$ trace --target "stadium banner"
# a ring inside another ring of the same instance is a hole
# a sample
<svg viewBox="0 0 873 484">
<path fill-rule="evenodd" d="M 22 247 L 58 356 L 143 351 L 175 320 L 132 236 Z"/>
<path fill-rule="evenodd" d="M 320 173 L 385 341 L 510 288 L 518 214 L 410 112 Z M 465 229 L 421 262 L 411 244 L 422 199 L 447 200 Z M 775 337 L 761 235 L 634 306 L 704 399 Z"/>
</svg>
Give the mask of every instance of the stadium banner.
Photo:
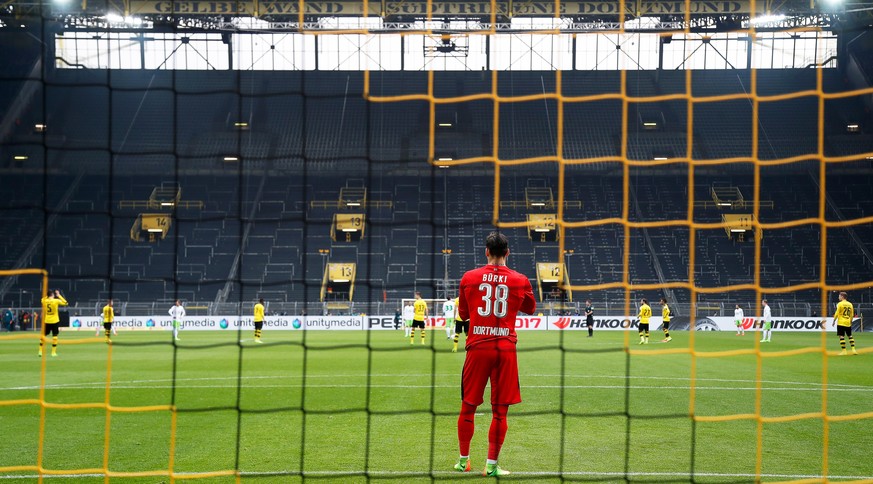
<svg viewBox="0 0 873 484">
<path fill-rule="evenodd" d="M 638 331 L 639 319 L 634 316 L 599 316 L 594 318 L 594 330 L 627 330 Z M 587 330 L 586 316 L 548 316 L 548 330 Z M 650 331 L 661 327 L 661 318 L 653 318 L 650 322 Z M 681 326 L 677 329 L 688 329 L 687 319 L 683 328 L 679 318 L 673 318 L 671 325 L 671 329 L 676 328 L 677 323 Z"/>
<path fill-rule="evenodd" d="M 264 323 L 264 330 L 364 330 L 363 316 L 290 316 L 266 316 Z M 195 316 L 183 318 L 181 329 L 186 331 L 195 330 L 254 330 L 253 318 L 249 316 L 242 317 L 235 315 L 231 316 Z M 113 323 L 113 327 L 119 330 L 171 330 L 173 326 L 172 319 L 167 316 L 153 317 L 145 316 L 117 317 Z M 90 317 L 72 316 L 69 330 L 73 331 L 84 330 L 94 330 L 98 327 L 102 328 L 103 322 L 101 317 Z"/>
<path fill-rule="evenodd" d="M 320 316 L 289 315 L 285 316 L 266 316 L 264 324 L 264 330 L 401 330 L 403 325 L 394 323 L 394 315 Z M 543 331 L 572 331 L 587 330 L 584 316 L 522 316 L 516 317 L 516 331 L 538 330 Z M 186 317 L 183 321 L 182 330 L 254 330 L 254 324 L 251 316 L 234 316 L 202 316 Z M 836 331 L 831 324 L 833 318 L 809 317 L 793 317 L 789 318 L 773 318 L 773 331 Z M 155 317 L 143 316 L 115 317 L 113 327 L 119 330 L 172 330 L 172 319 L 166 316 Z M 598 331 L 638 331 L 638 318 L 630 316 L 603 316 L 594 318 L 594 329 Z M 705 317 L 694 320 L 694 328 L 698 331 L 736 331 L 736 325 L 732 317 Z M 100 316 L 70 316 L 70 327 L 64 331 L 94 331 L 104 325 Z M 670 330 L 689 331 L 692 322 L 686 317 L 677 316 L 672 318 Z M 445 317 L 428 317 L 426 327 L 432 330 L 445 330 Z M 746 331 L 757 331 L 754 317 L 743 318 L 742 325 Z M 661 317 L 652 317 L 650 331 L 659 330 L 662 325 Z M 863 331 L 860 317 L 853 320 L 853 331 Z"/>
<path fill-rule="evenodd" d="M 389 330 L 402 329 L 402 323 L 396 325 L 394 321 L 394 316 L 364 316 L 364 325 L 366 330 Z M 515 330 L 547 330 L 547 316 L 518 316 L 516 320 Z M 443 316 L 437 317 L 426 317 L 426 328 L 434 330 L 445 330 L 446 320 Z"/>
<path fill-rule="evenodd" d="M 304 16 L 344 16 L 359 17 L 364 16 L 364 3 L 358 0 L 339 0 L 335 1 L 309 0 L 303 2 L 292 0 L 131 0 L 122 4 L 112 5 L 119 15 L 171 14 L 198 15 L 219 15 L 223 14 L 261 16 L 299 16 L 302 3 Z M 580 0 L 556 2 L 548 0 L 515 2 L 500 1 L 496 2 L 497 15 L 504 17 L 553 17 L 558 3 L 561 16 L 602 16 L 616 18 L 621 11 L 621 3 L 617 0 Z M 423 17 L 428 14 L 428 3 L 424 1 L 396 0 L 386 0 L 383 7 L 382 2 L 369 2 L 366 15 L 372 17 L 410 16 Z M 686 0 L 638 0 L 624 2 L 624 14 L 631 16 L 660 15 L 682 15 L 686 13 Z M 467 1 L 440 1 L 431 3 L 431 14 L 438 17 L 443 15 L 479 17 L 491 16 L 491 1 L 487 0 Z M 747 0 L 689 0 L 688 11 L 692 15 L 735 14 L 751 12 L 751 2 Z M 72 2 L 68 4 L 57 4 L 52 7 L 56 13 L 80 13 L 95 9 L 94 2 Z M 758 2 L 758 9 L 762 11 L 766 8 L 765 2 Z"/>
<path fill-rule="evenodd" d="M 517 316 L 515 327 L 516 331 L 523 330 L 548 330 L 548 321 L 549 317 L 543 316 Z"/>
<path fill-rule="evenodd" d="M 811 317 L 791 317 L 787 318 L 773 317 L 772 322 L 772 331 L 781 331 L 810 332 L 837 331 L 832 324 L 833 318 Z M 737 327 L 733 317 L 706 317 L 695 320 L 695 326 L 697 330 L 730 331 L 736 331 Z M 741 324 L 745 331 L 757 331 L 761 328 L 755 324 L 760 319 L 753 317 L 744 317 Z M 852 323 L 853 331 L 862 331 L 861 318 L 855 318 Z M 689 329 L 679 327 L 678 329 Z"/>
<path fill-rule="evenodd" d="M 802 317 L 780 318 L 772 318 L 772 331 L 798 331 L 811 332 L 824 330 L 829 331 L 836 331 L 831 324 L 832 318 L 810 317 Z M 639 318 L 629 316 L 603 316 L 594 318 L 594 330 L 625 330 L 638 331 Z M 693 321 L 695 331 L 736 331 L 736 325 L 733 317 L 703 317 Z M 549 316 L 548 321 L 548 330 L 587 330 L 584 316 Z M 691 321 L 688 317 L 674 316 L 670 324 L 670 330 L 685 331 L 691 329 Z M 743 319 L 742 324 L 743 328 L 748 331 L 755 331 L 759 329 L 754 325 L 758 318 L 748 317 Z M 650 331 L 660 329 L 662 325 L 662 318 L 653 316 L 650 323 Z M 853 331 L 862 331 L 861 320 L 857 317 L 853 322 Z"/>
<path fill-rule="evenodd" d="M 404 328 L 402 322 L 394 324 L 394 316 L 377 316 L 363 316 L 365 330 L 392 330 Z M 443 316 L 430 316 L 425 318 L 425 325 L 426 329 L 439 330 L 445 330 L 446 320 Z"/>
<path fill-rule="evenodd" d="M 395 324 L 395 316 L 364 316 L 364 329 L 369 330 L 399 330 L 403 328 L 405 323 L 401 320 Z"/>
</svg>

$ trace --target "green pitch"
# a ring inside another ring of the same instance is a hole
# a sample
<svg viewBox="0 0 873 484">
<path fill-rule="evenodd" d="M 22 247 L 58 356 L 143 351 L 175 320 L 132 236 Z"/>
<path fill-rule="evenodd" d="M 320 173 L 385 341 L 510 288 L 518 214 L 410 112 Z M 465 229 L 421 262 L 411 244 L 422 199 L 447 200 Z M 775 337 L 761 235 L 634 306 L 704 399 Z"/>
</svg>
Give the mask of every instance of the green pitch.
<svg viewBox="0 0 873 484">
<path fill-rule="evenodd" d="M 109 404 L 118 408 L 173 405 L 177 408 L 174 432 L 172 411 L 110 412 L 102 408 L 46 409 L 43 467 L 61 474 L 50 481 L 101 484 L 104 458 L 113 472 L 142 472 L 169 469 L 182 474 L 240 470 L 243 482 L 301 482 L 301 473 L 320 482 L 359 482 L 370 481 L 414 482 L 482 480 L 491 407 L 481 406 L 472 448 L 473 476 L 450 472 L 457 457 L 456 424 L 463 352 L 454 354 L 442 331 L 429 332 L 426 345 L 411 345 L 401 332 L 264 332 L 264 345 L 254 345 L 250 333 L 238 333 L 183 331 L 175 348 L 168 333 L 122 332 L 111 348 L 101 342 L 69 344 L 93 337 L 93 332 L 62 333 L 59 357 L 45 361 L 45 400 L 51 403 L 105 403 L 110 378 Z M 528 482 L 591 481 L 690 481 L 703 482 L 754 482 L 760 423 L 753 419 L 694 423 L 688 414 L 708 417 L 761 413 L 766 418 L 820 413 L 825 407 L 830 417 L 860 414 L 863 418 L 825 423 L 818 417 L 760 424 L 762 481 L 787 481 L 823 475 L 823 455 L 827 455 L 829 479 L 873 479 L 873 466 L 867 454 L 873 445 L 873 373 L 870 368 L 871 353 L 841 357 L 810 353 L 773 358 L 750 355 L 699 357 L 666 351 L 688 349 L 690 332 L 674 332 L 671 344 L 655 343 L 662 335 L 653 331 L 651 345 L 638 347 L 636 333 L 629 335 L 631 354 L 625 352 L 623 332 L 597 332 L 592 339 L 583 332 L 520 332 L 519 356 L 523 403 L 512 408 L 500 464 Z M 41 408 L 37 404 L 7 405 L 10 400 L 39 399 L 41 375 L 36 340 L 0 340 L 0 467 L 37 465 Z M 731 333 L 695 332 L 694 350 L 708 352 L 755 348 L 756 332 L 739 338 Z M 774 333 L 773 342 L 760 346 L 765 355 L 823 345 L 820 334 Z M 31 471 L 0 471 L 0 482 L 37 482 Z M 170 482 L 170 477 L 112 477 L 111 482 L 140 483 Z M 196 479 L 206 483 L 235 483 L 232 475 Z M 837 337 L 830 332 L 825 340 L 829 351 L 839 351 Z M 870 344 L 862 334 L 857 339 L 860 350 Z M 85 475 L 72 475 L 75 469 L 92 469 Z M 822 449 L 825 431 L 830 445 Z"/>
</svg>

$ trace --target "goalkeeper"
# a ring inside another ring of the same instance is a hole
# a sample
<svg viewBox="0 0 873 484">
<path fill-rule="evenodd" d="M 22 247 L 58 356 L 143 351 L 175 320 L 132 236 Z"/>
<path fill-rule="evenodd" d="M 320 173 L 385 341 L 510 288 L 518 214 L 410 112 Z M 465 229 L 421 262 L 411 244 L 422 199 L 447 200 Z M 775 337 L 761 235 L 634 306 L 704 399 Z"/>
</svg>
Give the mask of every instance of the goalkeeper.
<svg viewBox="0 0 873 484">
<path fill-rule="evenodd" d="M 467 351 L 461 379 L 462 404 L 457 425 L 460 456 L 453 469 L 467 473 L 470 469 L 470 444 L 474 433 L 476 409 L 483 401 L 485 387 L 490 379 L 492 418 L 488 438 L 488 454 L 483 475 L 497 477 L 511 474 L 498 466 L 498 458 L 508 428 L 507 417 L 509 406 L 521 402 L 516 347 L 518 337 L 515 331 L 516 316 L 519 311 L 530 314 L 535 311 L 536 305 L 529 278 L 505 266 L 509 254 L 508 241 L 504 233 L 492 232 L 485 241 L 488 264 L 463 275 L 460 286 L 458 313 L 460 320 L 470 320 L 470 332 L 466 345 Z"/>
</svg>

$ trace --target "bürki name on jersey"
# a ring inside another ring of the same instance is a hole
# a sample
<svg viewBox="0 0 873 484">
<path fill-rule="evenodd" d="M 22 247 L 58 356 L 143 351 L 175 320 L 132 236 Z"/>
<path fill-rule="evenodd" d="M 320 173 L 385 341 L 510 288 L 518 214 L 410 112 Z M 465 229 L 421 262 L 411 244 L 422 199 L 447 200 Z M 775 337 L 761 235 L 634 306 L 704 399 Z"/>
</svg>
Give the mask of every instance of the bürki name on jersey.
<svg viewBox="0 0 873 484">
<path fill-rule="evenodd" d="M 501 275 L 490 273 L 486 273 L 482 275 L 482 282 L 492 282 L 501 283 L 505 284 L 508 279 L 508 275 Z"/>
<path fill-rule="evenodd" d="M 510 328 L 490 327 L 479 326 L 475 326 L 471 329 L 474 335 L 495 336 L 509 336 Z"/>
</svg>

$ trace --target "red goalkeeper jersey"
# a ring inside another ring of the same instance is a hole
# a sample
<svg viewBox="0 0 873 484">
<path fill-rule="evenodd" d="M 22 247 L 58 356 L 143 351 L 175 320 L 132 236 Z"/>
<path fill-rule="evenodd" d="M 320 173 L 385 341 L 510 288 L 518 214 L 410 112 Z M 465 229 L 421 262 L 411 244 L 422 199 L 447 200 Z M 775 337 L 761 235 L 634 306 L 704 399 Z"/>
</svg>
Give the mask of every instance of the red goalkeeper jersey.
<svg viewBox="0 0 873 484">
<path fill-rule="evenodd" d="M 487 265 L 465 273 L 460 283 L 459 294 L 458 313 L 460 320 L 470 320 L 470 328 L 466 342 L 467 349 L 483 342 L 497 340 L 506 340 L 516 344 L 515 322 L 518 311 L 531 314 L 536 310 L 536 304 L 530 282 L 525 276 L 505 266 Z"/>
</svg>

